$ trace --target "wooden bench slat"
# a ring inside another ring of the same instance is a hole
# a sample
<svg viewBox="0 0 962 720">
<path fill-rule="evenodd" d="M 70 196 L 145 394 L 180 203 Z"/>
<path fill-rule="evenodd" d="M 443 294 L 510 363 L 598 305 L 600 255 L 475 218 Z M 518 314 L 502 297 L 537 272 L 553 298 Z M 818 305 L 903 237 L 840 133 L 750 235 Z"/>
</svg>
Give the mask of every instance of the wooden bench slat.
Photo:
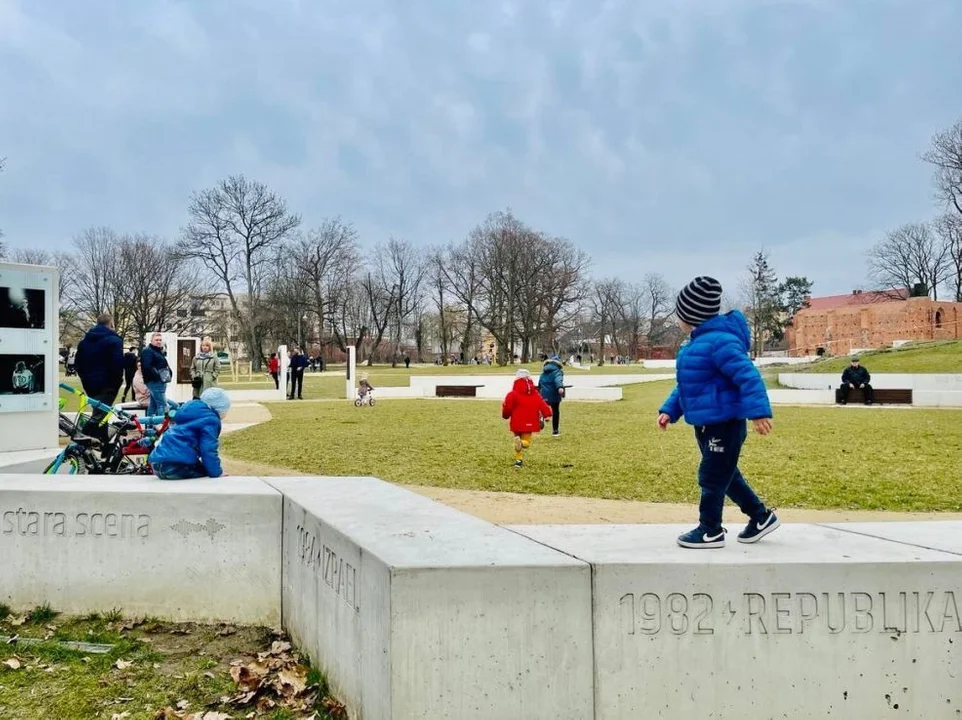
<svg viewBox="0 0 962 720">
<path fill-rule="evenodd" d="M 439 385 L 435 386 L 435 397 L 477 397 L 477 388 L 485 386 L 483 385 Z"/>
<path fill-rule="evenodd" d="M 877 404 L 912 404 L 913 400 L 913 391 L 910 389 L 877 389 L 873 389 L 874 401 Z M 864 394 L 862 389 L 853 389 L 849 391 L 848 402 L 853 404 L 864 403 Z M 840 388 L 836 389 L 835 398 L 836 403 L 841 403 L 842 392 Z"/>
</svg>

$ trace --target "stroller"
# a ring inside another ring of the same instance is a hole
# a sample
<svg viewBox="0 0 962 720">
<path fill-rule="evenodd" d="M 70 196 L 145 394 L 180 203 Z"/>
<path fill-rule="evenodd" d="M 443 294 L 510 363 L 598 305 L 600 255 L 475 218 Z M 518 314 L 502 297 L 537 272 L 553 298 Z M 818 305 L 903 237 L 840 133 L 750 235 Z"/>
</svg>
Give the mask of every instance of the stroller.
<svg viewBox="0 0 962 720">
<path fill-rule="evenodd" d="M 367 373 L 363 373 L 360 378 L 356 397 L 354 403 L 356 407 L 361 407 L 364 405 L 375 406 L 375 400 L 372 393 L 374 389 L 369 383 Z"/>
</svg>

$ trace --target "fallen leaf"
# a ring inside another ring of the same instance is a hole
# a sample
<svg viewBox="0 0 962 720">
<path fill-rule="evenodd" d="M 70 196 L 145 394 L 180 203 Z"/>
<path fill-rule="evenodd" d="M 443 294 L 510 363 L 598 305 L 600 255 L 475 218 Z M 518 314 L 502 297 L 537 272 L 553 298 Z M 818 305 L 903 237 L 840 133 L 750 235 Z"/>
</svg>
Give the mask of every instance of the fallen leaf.
<svg viewBox="0 0 962 720">
<path fill-rule="evenodd" d="M 17 627 L 21 626 L 26 623 L 27 619 L 28 619 L 26 615 L 14 618 L 13 618 L 8 621 L 11 626 Z"/>
<path fill-rule="evenodd" d="M 125 712 L 112 714 L 111 720 L 125 720 L 130 717 L 130 713 L 126 711 Z"/>
<path fill-rule="evenodd" d="M 290 651 L 292 647 L 289 642 L 281 641 L 273 641 L 270 651 L 270 654 L 275 655 L 279 655 L 285 652 Z"/>
<path fill-rule="evenodd" d="M 177 710 L 183 711 L 187 709 L 190 705 L 189 701 L 185 700 L 180 700 L 176 705 Z"/>
<path fill-rule="evenodd" d="M 307 686 L 307 669 L 301 665 L 289 670 L 282 670 L 278 672 L 274 686 L 280 696 L 287 698 L 296 697 L 303 693 Z"/>
<path fill-rule="evenodd" d="M 230 636 L 236 634 L 237 630 L 234 626 L 226 626 L 217 633 L 218 636 Z"/>
<path fill-rule="evenodd" d="M 213 711 L 208 711 L 201 717 L 197 720 L 231 720 L 231 716 L 227 714 Z"/>
<path fill-rule="evenodd" d="M 124 670 L 134 665 L 134 663 L 130 661 L 126 661 L 122 659 L 118 659 L 113 666 L 119 670 Z"/>
<path fill-rule="evenodd" d="M 21 668 L 21 664 L 19 660 L 15 657 L 4 661 L 3 665 L 4 665 L 12 670 L 17 670 Z"/>
</svg>

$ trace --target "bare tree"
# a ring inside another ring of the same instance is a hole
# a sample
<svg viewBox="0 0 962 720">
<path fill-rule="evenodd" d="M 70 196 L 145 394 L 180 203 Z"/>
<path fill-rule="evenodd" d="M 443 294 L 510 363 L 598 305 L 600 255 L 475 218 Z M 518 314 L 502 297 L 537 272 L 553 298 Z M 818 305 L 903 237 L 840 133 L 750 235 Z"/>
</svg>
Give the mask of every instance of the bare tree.
<svg viewBox="0 0 962 720">
<path fill-rule="evenodd" d="M 373 365 L 374 357 L 383 340 L 392 318 L 396 305 L 396 287 L 392 288 L 387 282 L 381 267 L 373 273 L 369 271 L 365 273 L 360 282 L 366 304 L 367 317 L 370 321 L 370 330 L 369 335 L 371 340 L 367 358 L 368 366 Z"/>
<path fill-rule="evenodd" d="M 599 365 L 605 365 L 607 341 L 610 337 L 618 349 L 618 343 L 615 337 L 616 319 L 620 311 L 619 307 L 623 290 L 623 282 L 617 278 L 607 278 L 594 283 L 589 297 L 592 325 L 597 335 Z"/>
<path fill-rule="evenodd" d="M 869 251 L 870 277 L 883 288 L 892 291 L 899 298 L 905 298 L 902 289 L 907 289 L 910 296 L 929 296 L 938 299 L 938 289 L 944 282 L 949 274 L 950 262 L 949 248 L 930 229 L 926 223 L 905 224 L 888 233 L 886 238 Z"/>
<path fill-rule="evenodd" d="M 650 273 L 645 276 L 643 283 L 644 305 L 647 310 L 647 342 L 650 349 L 664 341 L 673 334 L 674 302 L 674 293 L 664 277 L 656 273 Z"/>
<path fill-rule="evenodd" d="M 72 280 L 66 288 L 66 295 L 76 311 L 78 323 L 90 324 L 99 313 L 108 312 L 113 316 L 117 331 L 122 337 L 126 335 L 130 319 L 120 291 L 123 277 L 118 259 L 122 238 L 110 227 L 84 229 L 74 240 L 74 271 Z"/>
<path fill-rule="evenodd" d="M 948 213 L 938 218 L 934 224 L 935 230 L 941 241 L 942 246 L 946 249 L 948 260 L 947 283 L 949 291 L 955 302 L 962 302 L 962 214 Z"/>
<path fill-rule="evenodd" d="M 934 178 L 938 195 L 948 206 L 954 208 L 955 212 L 962 217 L 962 118 L 951 127 L 938 133 L 933 137 L 931 148 L 921 157 L 936 168 Z"/>
<path fill-rule="evenodd" d="M 118 279 L 115 291 L 118 304 L 125 309 L 128 333 L 142 345 L 147 335 L 152 331 L 167 330 L 180 333 L 188 331 L 195 310 L 203 302 L 200 273 L 185 259 L 174 253 L 172 245 L 157 236 L 141 235 L 123 236 L 119 239 L 116 257 Z"/>
<path fill-rule="evenodd" d="M 445 251 L 444 262 L 438 268 L 444 275 L 445 281 L 457 301 L 464 309 L 464 319 L 459 335 L 459 355 L 465 359 L 469 356 L 476 331 L 477 308 L 480 304 L 479 296 L 482 288 L 480 265 L 482 254 L 479 247 L 469 239 L 460 246 L 451 246 Z M 449 357 L 445 355 L 443 361 L 446 365 Z"/>
<path fill-rule="evenodd" d="M 378 264 L 377 274 L 382 291 L 386 289 L 394 304 L 389 313 L 393 334 L 392 367 L 396 367 L 400 353 L 404 325 L 421 306 L 422 288 L 427 267 L 420 254 L 414 246 L 407 242 L 391 238 L 386 246 L 377 250 Z"/>
<path fill-rule="evenodd" d="M 447 259 L 445 251 L 441 249 L 436 249 L 428 253 L 426 282 L 429 288 L 429 294 L 431 302 L 437 313 L 437 336 L 443 363 L 447 364 L 450 353 L 454 341 L 453 324 L 449 307 L 454 302 L 454 294 L 449 286 L 448 273 L 446 267 Z"/>
<path fill-rule="evenodd" d="M 324 220 L 318 227 L 309 230 L 292 244 L 289 253 L 296 258 L 297 272 L 308 290 L 310 298 L 308 313 L 314 317 L 322 335 L 326 323 L 334 327 L 338 308 L 344 308 L 343 298 L 349 291 L 349 286 L 357 276 L 357 269 L 360 263 L 360 253 L 358 247 L 358 234 L 353 225 L 337 217 Z M 341 345 L 341 351 L 347 351 L 342 336 L 332 331 L 333 339 Z"/>
<path fill-rule="evenodd" d="M 188 206 L 189 221 L 177 246 L 178 255 L 183 258 L 200 261 L 226 293 L 245 339 L 255 370 L 260 370 L 263 353 L 263 343 L 268 315 L 264 303 L 269 264 L 275 256 L 273 251 L 300 225 L 300 217 L 289 212 L 285 201 L 259 182 L 250 181 L 242 175 L 227 178 L 214 187 L 194 194 Z"/>
</svg>

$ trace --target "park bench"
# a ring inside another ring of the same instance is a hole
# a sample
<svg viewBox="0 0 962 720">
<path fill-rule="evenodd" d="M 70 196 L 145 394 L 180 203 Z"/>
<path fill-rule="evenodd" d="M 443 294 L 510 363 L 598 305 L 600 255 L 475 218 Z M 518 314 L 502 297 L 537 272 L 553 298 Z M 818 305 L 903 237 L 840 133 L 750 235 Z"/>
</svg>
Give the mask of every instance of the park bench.
<svg viewBox="0 0 962 720">
<path fill-rule="evenodd" d="M 435 392 L 436 397 L 477 397 L 477 388 L 485 386 L 483 385 L 436 385 Z"/>
<path fill-rule="evenodd" d="M 913 402 L 913 391 L 910 389 L 881 389 L 875 388 L 873 393 L 874 395 L 874 403 L 879 404 L 907 404 L 911 405 Z M 862 389 L 852 389 L 849 391 L 848 404 L 857 404 L 864 403 L 864 394 Z M 836 404 L 841 403 L 841 389 L 836 389 L 835 394 L 835 400 Z"/>
</svg>

